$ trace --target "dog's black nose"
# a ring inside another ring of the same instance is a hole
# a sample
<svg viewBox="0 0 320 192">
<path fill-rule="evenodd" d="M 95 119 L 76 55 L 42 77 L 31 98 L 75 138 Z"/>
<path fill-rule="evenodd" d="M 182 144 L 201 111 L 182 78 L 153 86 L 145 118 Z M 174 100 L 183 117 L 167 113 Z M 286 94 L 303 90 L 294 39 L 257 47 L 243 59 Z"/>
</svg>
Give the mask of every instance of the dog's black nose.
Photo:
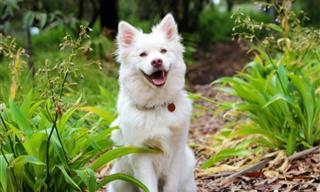
<svg viewBox="0 0 320 192">
<path fill-rule="evenodd" d="M 162 59 L 154 59 L 153 61 L 152 59 L 151 65 L 156 68 L 161 68 L 163 64 L 163 63 Z"/>
</svg>

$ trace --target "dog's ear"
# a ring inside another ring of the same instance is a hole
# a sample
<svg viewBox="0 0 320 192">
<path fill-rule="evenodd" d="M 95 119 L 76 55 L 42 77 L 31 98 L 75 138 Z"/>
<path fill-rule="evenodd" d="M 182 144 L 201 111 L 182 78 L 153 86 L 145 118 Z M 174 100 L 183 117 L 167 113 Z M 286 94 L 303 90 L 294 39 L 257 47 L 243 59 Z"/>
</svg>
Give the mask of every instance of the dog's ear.
<svg viewBox="0 0 320 192">
<path fill-rule="evenodd" d="M 138 33 L 138 30 L 128 23 L 123 21 L 121 21 L 118 26 L 118 30 L 117 43 L 122 47 L 127 48 L 131 46 L 134 40 L 135 35 Z"/>
<path fill-rule="evenodd" d="M 178 32 L 177 25 L 172 14 L 171 15 L 170 13 L 165 16 L 157 27 L 157 29 L 165 33 L 166 36 L 168 40 L 171 40 L 176 39 L 177 35 L 178 37 Z"/>
</svg>

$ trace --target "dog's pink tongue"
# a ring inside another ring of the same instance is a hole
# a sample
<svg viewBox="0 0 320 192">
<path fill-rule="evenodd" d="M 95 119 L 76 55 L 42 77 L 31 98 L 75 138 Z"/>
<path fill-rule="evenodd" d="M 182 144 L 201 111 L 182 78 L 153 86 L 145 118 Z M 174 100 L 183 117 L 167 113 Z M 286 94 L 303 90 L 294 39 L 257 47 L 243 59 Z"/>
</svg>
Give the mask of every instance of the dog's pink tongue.
<svg viewBox="0 0 320 192">
<path fill-rule="evenodd" d="M 159 73 L 155 74 L 152 78 L 152 83 L 153 81 L 154 85 L 159 86 L 161 86 L 165 84 L 166 80 L 166 76 L 164 72 Z"/>
<path fill-rule="evenodd" d="M 165 79 L 163 78 L 159 79 L 152 79 L 153 83 L 157 86 L 161 86 L 165 84 Z"/>
</svg>

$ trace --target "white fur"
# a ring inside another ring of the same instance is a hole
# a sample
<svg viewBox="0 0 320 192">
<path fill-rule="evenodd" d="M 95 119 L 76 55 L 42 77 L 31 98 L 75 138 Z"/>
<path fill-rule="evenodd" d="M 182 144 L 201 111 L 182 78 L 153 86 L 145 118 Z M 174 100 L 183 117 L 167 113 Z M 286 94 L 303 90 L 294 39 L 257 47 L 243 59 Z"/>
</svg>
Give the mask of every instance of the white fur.
<svg viewBox="0 0 320 192">
<path fill-rule="evenodd" d="M 117 40 L 118 45 L 117 56 L 117 60 L 121 63 L 119 80 L 120 88 L 117 107 L 118 113 L 118 119 L 112 124 L 120 126 L 120 130 L 114 131 L 112 137 L 115 143 L 119 145 L 150 146 L 160 147 L 164 152 L 160 154 L 135 154 L 123 157 L 115 162 L 113 166 L 112 173 L 125 173 L 134 176 L 146 185 L 151 192 L 196 192 L 196 187 L 194 177 L 194 169 L 195 161 L 194 156 L 191 150 L 187 145 L 188 130 L 190 118 L 192 110 L 192 104 L 184 90 L 184 78 L 186 67 L 183 58 L 183 48 L 177 30 L 176 24 L 171 14 L 168 14 L 159 25 L 155 26 L 150 34 L 146 34 L 136 29 L 126 22 L 120 22 Z M 151 84 L 144 76 L 141 71 L 147 74 L 151 74 L 154 70 L 150 62 L 155 58 L 159 58 L 163 60 L 164 69 L 169 70 L 167 80 L 163 87 L 157 87 Z M 111 184 L 110 192 L 133 192 L 138 190 L 127 182 L 121 181 L 116 181 Z M 170 112 L 167 108 L 167 103 L 174 103 L 176 108 L 174 112 Z M 146 52 L 147 56 L 143 57 L 139 56 L 141 52 Z M 161 53 L 160 49 L 166 49 L 167 53 Z"/>
</svg>

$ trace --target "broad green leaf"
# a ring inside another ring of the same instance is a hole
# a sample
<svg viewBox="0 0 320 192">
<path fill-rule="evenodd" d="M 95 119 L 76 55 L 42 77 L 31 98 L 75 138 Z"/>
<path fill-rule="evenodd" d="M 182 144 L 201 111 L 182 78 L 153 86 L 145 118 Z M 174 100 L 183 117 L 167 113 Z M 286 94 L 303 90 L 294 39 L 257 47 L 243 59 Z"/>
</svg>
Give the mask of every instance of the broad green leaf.
<svg viewBox="0 0 320 192">
<path fill-rule="evenodd" d="M 45 13 L 38 13 L 37 12 L 36 17 L 39 21 L 39 27 L 42 28 L 44 27 L 47 21 L 47 14 Z"/>
<path fill-rule="evenodd" d="M 64 177 L 67 183 L 68 183 L 78 190 L 81 191 L 80 187 L 76 184 L 76 183 L 70 176 L 67 172 L 64 166 L 62 165 L 57 165 L 56 167 L 60 169 L 62 174 L 63 174 Z"/>
<path fill-rule="evenodd" d="M 298 137 L 299 136 L 295 133 L 298 132 L 293 129 L 295 128 L 292 128 L 289 134 L 287 143 L 286 150 L 287 155 L 292 155 L 296 150 L 296 141 Z"/>
<path fill-rule="evenodd" d="M 55 153 L 56 155 L 57 153 L 58 158 L 63 164 L 63 165 L 67 167 L 68 166 L 67 161 L 65 157 L 65 155 L 61 144 L 56 133 L 54 132 L 51 138 L 51 140 L 50 145 L 53 146 Z M 67 153 L 66 155 L 68 155 Z"/>
<path fill-rule="evenodd" d="M 271 98 L 270 99 L 263 107 L 263 108 L 267 108 L 270 105 L 276 102 L 281 100 L 286 102 L 292 105 L 294 105 L 294 104 L 291 98 L 288 96 L 282 94 L 278 94 L 276 95 Z"/>
<path fill-rule="evenodd" d="M 11 161 L 10 163 L 10 167 L 14 169 L 16 175 L 19 176 L 23 176 L 25 174 L 24 170 L 24 166 L 27 164 L 31 164 L 41 166 L 45 165 L 45 163 L 44 163 L 37 158 L 33 156 L 29 155 L 21 155 Z"/>
<path fill-rule="evenodd" d="M 26 137 L 24 142 L 22 143 L 25 149 L 28 154 L 38 158 L 38 159 L 42 159 L 44 157 L 41 157 L 45 154 L 43 150 L 46 150 L 43 148 L 46 143 L 47 139 L 47 135 L 45 133 L 41 132 L 36 132 L 30 136 Z"/>
<path fill-rule="evenodd" d="M 41 161 L 37 158 L 31 155 L 21 155 L 11 161 L 10 163 L 10 167 L 23 166 L 28 163 L 36 165 L 45 165 L 45 163 Z"/>
<path fill-rule="evenodd" d="M 34 22 L 35 17 L 35 13 L 32 11 L 28 11 L 24 14 L 23 21 L 23 27 L 29 30 L 30 26 L 31 28 Z"/>
<path fill-rule="evenodd" d="M 5 158 L 1 153 L 0 155 L 0 183 L 2 187 L 2 190 L 0 190 L 1 191 L 2 191 L 6 192 L 7 190 L 8 178 L 8 165 L 6 161 L 6 158 L 10 163 L 11 157 L 14 155 L 10 154 L 5 154 Z"/>
<path fill-rule="evenodd" d="M 33 93 L 32 89 L 31 89 L 24 98 L 20 108 L 22 113 L 24 114 L 28 114 L 28 112 L 30 109 L 32 102 Z"/>
<path fill-rule="evenodd" d="M 97 186 L 95 173 L 92 169 L 88 168 L 87 168 L 80 170 L 76 170 L 77 175 L 78 175 L 85 184 L 87 187 L 89 191 L 90 192 L 95 192 L 97 190 Z"/>
<path fill-rule="evenodd" d="M 245 135 L 250 135 L 257 134 L 262 135 L 268 138 L 272 138 L 273 136 L 274 135 L 267 130 L 260 128 L 259 125 L 249 125 L 245 126 L 242 126 L 239 130 L 235 131 L 235 133 L 233 134 L 242 136 Z"/>
<path fill-rule="evenodd" d="M 138 147 L 119 147 L 121 148 L 116 148 L 109 151 L 108 151 L 100 156 L 91 166 L 92 170 L 96 170 L 104 166 L 111 161 L 115 159 L 129 154 L 136 153 L 157 153 L 161 151 L 159 149 L 155 149 Z"/>
<path fill-rule="evenodd" d="M 113 121 L 114 117 L 114 115 L 102 109 L 96 107 L 92 107 L 88 106 L 87 107 L 83 107 L 79 108 L 80 111 L 89 112 L 93 113 L 101 117 L 102 118 L 109 124 Z"/>
<path fill-rule="evenodd" d="M 121 180 L 126 181 L 138 187 L 144 191 L 145 192 L 149 192 L 149 190 L 143 183 L 131 176 L 125 174 L 117 173 L 115 174 L 114 174 L 107 176 L 101 180 L 98 186 L 98 188 L 100 188 L 109 183 L 116 180 Z"/>
<path fill-rule="evenodd" d="M 41 100 L 37 102 L 32 105 L 31 108 L 28 109 L 28 112 L 27 115 L 28 113 L 27 117 L 30 118 L 31 118 L 33 114 L 40 106 L 42 104 L 46 101 L 43 100 Z"/>
<path fill-rule="evenodd" d="M 70 109 L 66 112 L 65 112 L 61 118 L 60 122 L 59 123 L 59 131 L 62 131 L 64 128 L 67 122 L 72 116 L 77 109 L 78 108 L 72 108 Z"/>
<path fill-rule="evenodd" d="M 10 100 L 9 103 L 10 107 L 10 111 L 12 114 L 14 122 L 18 124 L 19 128 L 24 131 L 28 135 L 30 135 L 32 132 L 31 124 L 30 123 L 26 117 L 17 106 L 13 100 Z"/>
<path fill-rule="evenodd" d="M 212 166 L 216 163 L 225 159 L 232 157 L 241 157 L 246 156 L 252 153 L 249 151 L 251 150 L 243 149 L 227 148 L 220 151 L 216 154 L 210 157 L 206 162 L 201 165 L 202 168 L 208 168 Z"/>
</svg>

